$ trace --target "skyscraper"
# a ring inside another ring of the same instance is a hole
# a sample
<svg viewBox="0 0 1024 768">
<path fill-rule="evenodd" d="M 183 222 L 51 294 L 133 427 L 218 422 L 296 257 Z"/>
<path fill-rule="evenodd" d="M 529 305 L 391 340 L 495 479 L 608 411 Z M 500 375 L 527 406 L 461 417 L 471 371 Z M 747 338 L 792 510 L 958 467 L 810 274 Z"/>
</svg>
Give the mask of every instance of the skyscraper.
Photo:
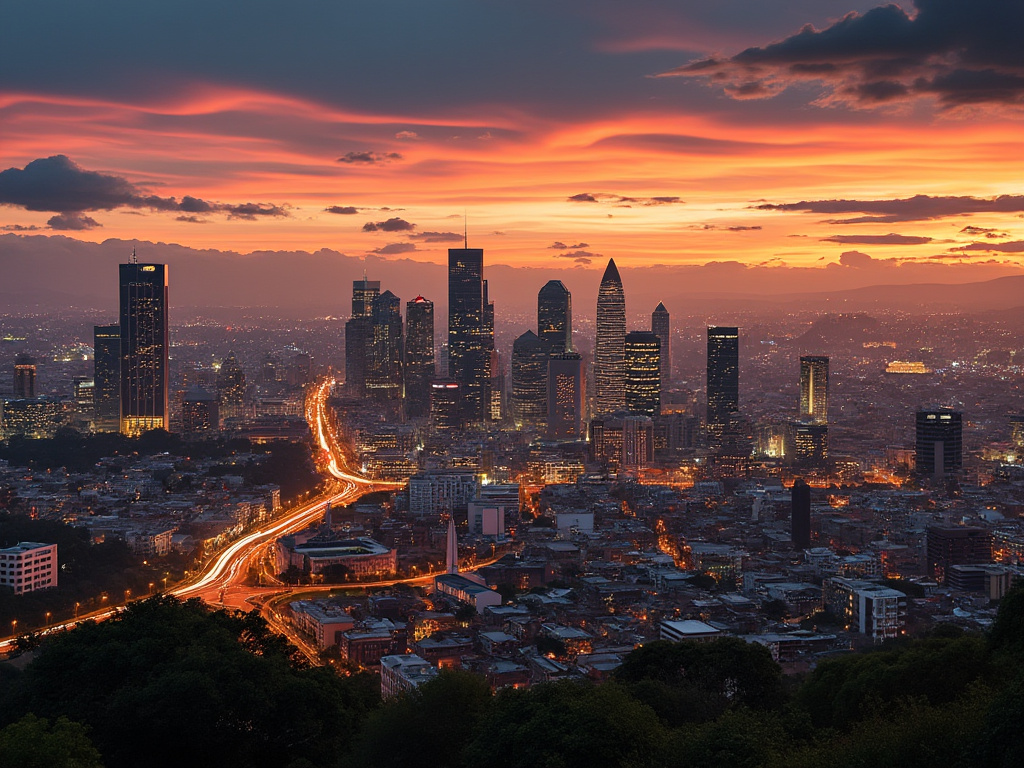
<svg viewBox="0 0 1024 768">
<path fill-rule="evenodd" d="M 810 488 L 804 480 L 797 478 L 791 489 L 791 540 L 795 549 L 801 550 L 809 548 L 811 541 L 811 522 L 810 518 L 811 502 Z"/>
<path fill-rule="evenodd" d="M 518 424 L 540 425 L 547 416 L 547 385 L 548 345 L 530 329 L 514 341 L 511 362 L 511 388 L 510 405 L 512 417 Z"/>
<path fill-rule="evenodd" d="M 636 331 L 626 334 L 624 347 L 625 357 L 625 406 L 630 412 L 643 414 L 652 418 L 660 414 L 660 357 L 661 341 L 654 333 L 646 331 Z"/>
<path fill-rule="evenodd" d="M 245 407 L 246 379 L 244 371 L 240 367 L 234 354 L 230 353 L 222 362 L 217 378 L 217 387 L 219 407 L 219 417 L 225 419 L 242 418 L 245 414 Z"/>
<path fill-rule="evenodd" d="M 660 302 L 652 314 L 651 330 L 660 340 L 661 383 L 661 393 L 667 393 L 671 386 L 671 370 L 670 339 L 671 335 L 670 316 L 663 303 Z"/>
<path fill-rule="evenodd" d="M 133 262 L 119 265 L 120 287 L 120 352 L 121 356 L 120 377 L 120 421 L 122 434 L 137 436 L 148 430 L 168 428 L 168 380 L 169 370 L 168 285 L 166 264 L 138 264 L 133 255 Z"/>
<path fill-rule="evenodd" d="M 571 294 L 561 281 L 551 280 L 542 287 L 538 294 L 538 335 L 548 346 L 551 354 L 572 351 L 572 321 Z"/>
<path fill-rule="evenodd" d="M 594 363 L 596 400 L 595 407 L 597 413 L 611 413 L 625 408 L 625 372 L 624 361 L 626 328 L 624 291 L 614 260 L 610 258 L 600 285 L 597 304 L 597 321 Z"/>
<path fill-rule="evenodd" d="M 94 428 L 98 431 L 115 432 L 120 430 L 120 324 L 94 326 Z"/>
<path fill-rule="evenodd" d="M 709 444 L 720 445 L 722 436 L 730 422 L 739 409 L 738 355 L 738 327 L 709 327 L 707 331 L 707 428 Z"/>
<path fill-rule="evenodd" d="M 493 307 L 487 299 L 486 284 L 483 278 L 483 249 L 449 248 L 448 373 L 460 386 L 460 392 L 467 420 L 473 423 L 482 422 L 489 411 L 490 401 L 489 394 L 491 353 L 493 349 Z"/>
<path fill-rule="evenodd" d="M 380 281 L 368 281 L 365 276 L 362 280 L 353 281 L 352 314 L 345 327 L 345 388 L 348 395 L 354 397 L 363 397 L 366 393 L 367 368 L 370 363 L 371 349 L 373 342 L 373 304 L 380 293 Z"/>
<path fill-rule="evenodd" d="M 368 281 L 365 276 L 362 280 L 353 281 L 352 310 L 351 317 L 367 317 L 371 316 L 373 307 L 373 302 L 380 294 L 380 281 Z"/>
<path fill-rule="evenodd" d="M 393 400 L 402 396 L 403 325 L 400 310 L 401 304 L 400 299 L 389 290 L 376 297 L 372 305 L 372 334 L 369 350 L 365 384 L 367 396 L 380 400 Z"/>
<path fill-rule="evenodd" d="M 21 353 L 16 356 L 14 364 L 13 379 L 13 390 L 15 399 L 34 399 L 36 395 L 36 362 L 29 354 Z"/>
<path fill-rule="evenodd" d="M 582 356 L 575 352 L 563 352 L 550 355 L 547 362 L 547 437 L 552 440 L 576 441 L 581 437 L 584 406 L 584 381 Z"/>
<path fill-rule="evenodd" d="M 406 329 L 405 362 L 404 368 L 406 412 L 409 417 L 422 417 L 429 415 L 430 403 L 430 383 L 435 377 L 434 330 L 434 304 L 421 296 L 406 303 Z"/>
<path fill-rule="evenodd" d="M 962 413 L 945 407 L 918 411 L 916 415 L 916 471 L 920 474 L 938 477 L 948 474 L 954 473 L 962 467 Z"/>
<path fill-rule="evenodd" d="M 799 414 L 802 419 L 807 419 L 817 424 L 826 424 L 828 420 L 829 388 L 829 356 L 801 356 L 800 361 L 800 393 Z"/>
</svg>

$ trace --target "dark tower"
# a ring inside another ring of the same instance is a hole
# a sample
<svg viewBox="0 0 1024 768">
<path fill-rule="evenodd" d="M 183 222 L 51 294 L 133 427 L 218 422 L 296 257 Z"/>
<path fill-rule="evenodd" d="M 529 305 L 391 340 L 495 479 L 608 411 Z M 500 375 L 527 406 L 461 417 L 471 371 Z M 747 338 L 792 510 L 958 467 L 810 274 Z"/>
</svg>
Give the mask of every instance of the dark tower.
<svg viewBox="0 0 1024 768">
<path fill-rule="evenodd" d="M 13 379 L 15 399 L 34 399 L 36 395 L 36 364 L 34 358 L 24 353 L 16 355 L 14 366 L 14 374 Z"/>
<path fill-rule="evenodd" d="M 366 378 L 366 394 L 379 400 L 390 400 L 402 397 L 403 326 L 400 309 L 401 305 L 400 299 L 390 291 L 386 291 L 373 300 L 372 311 L 372 337 L 369 351 Z"/>
<path fill-rule="evenodd" d="M 575 352 L 564 352 L 550 355 L 547 362 L 547 437 L 552 440 L 575 441 L 580 439 L 582 432 L 583 408 L 585 379 L 583 373 L 582 356 Z"/>
<path fill-rule="evenodd" d="M 94 326 L 94 426 L 97 431 L 115 432 L 120 430 L 120 325 Z"/>
<path fill-rule="evenodd" d="M 811 523 L 810 519 L 811 499 L 810 488 L 804 480 L 797 478 L 791 489 L 791 540 L 795 549 L 802 550 L 808 548 L 811 542 Z"/>
<path fill-rule="evenodd" d="M 660 344 L 661 379 L 661 392 L 666 393 L 671 387 L 671 366 L 670 343 L 671 330 L 669 313 L 663 303 L 659 303 L 652 315 L 651 330 L 659 338 Z"/>
<path fill-rule="evenodd" d="M 652 418 L 660 414 L 660 340 L 654 333 L 646 331 L 634 331 L 625 335 L 625 406 L 630 412 L 643 414 Z"/>
<path fill-rule="evenodd" d="M 829 356 L 801 356 L 800 361 L 800 393 L 799 416 L 816 424 L 827 424 L 828 418 L 829 390 Z"/>
<path fill-rule="evenodd" d="M 511 387 L 510 406 L 513 419 L 519 424 L 537 425 L 543 422 L 547 414 L 547 381 L 548 345 L 531 330 L 524 333 L 514 341 L 511 362 Z"/>
<path fill-rule="evenodd" d="M 551 280 L 542 287 L 538 295 L 538 337 L 548 345 L 551 354 L 572 351 L 572 319 L 571 294 L 561 281 Z"/>
<path fill-rule="evenodd" d="M 369 281 L 365 277 L 361 280 L 353 281 L 352 310 L 351 317 L 367 317 L 371 316 L 373 307 L 373 302 L 380 294 L 380 281 Z"/>
<path fill-rule="evenodd" d="M 937 477 L 954 473 L 962 467 L 962 413 L 946 408 L 917 411 L 916 417 L 916 470 L 919 474 Z"/>
<path fill-rule="evenodd" d="M 448 374 L 458 383 L 467 421 L 474 423 L 481 423 L 489 410 L 490 366 L 493 343 L 493 307 L 487 300 L 485 282 L 483 278 L 483 249 L 449 249 Z"/>
<path fill-rule="evenodd" d="M 133 262 L 120 265 L 120 352 L 121 356 L 120 377 L 120 432 L 130 436 L 137 436 L 151 429 L 168 429 L 168 380 L 169 370 L 168 285 L 166 264 L 137 264 L 133 256 Z"/>
<path fill-rule="evenodd" d="M 380 293 L 380 281 L 368 281 L 365 277 L 361 280 L 353 281 L 352 314 L 345 327 L 345 390 L 352 397 L 362 397 L 366 395 L 366 378 L 372 352 L 373 336 L 373 305 Z"/>
<path fill-rule="evenodd" d="M 594 361 L 596 402 L 595 409 L 597 413 L 611 413 L 625 408 L 625 377 L 624 352 L 626 331 L 624 290 L 614 260 L 610 259 L 600 285 L 597 304 L 596 340 Z"/>
<path fill-rule="evenodd" d="M 219 407 L 219 416 L 224 419 L 242 418 L 245 414 L 245 405 L 246 379 L 244 371 L 240 367 L 233 353 L 223 360 L 217 378 L 217 387 Z"/>
<path fill-rule="evenodd" d="M 719 445 L 726 428 L 739 410 L 738 357 L 738 327 L 709 327 L 707 331 L 707 428 L 709 444 Z"/>
<path fill-rule="evenodd" d="M 430 408 L 430 383 L 435 377 L 434 330 L 434 305 L 420 295 L 406 304 L 406 334 L 404 374 L 405 378 L 405 394 L 407 415 L 414 418 L 428 416 Z"/>
</svg>

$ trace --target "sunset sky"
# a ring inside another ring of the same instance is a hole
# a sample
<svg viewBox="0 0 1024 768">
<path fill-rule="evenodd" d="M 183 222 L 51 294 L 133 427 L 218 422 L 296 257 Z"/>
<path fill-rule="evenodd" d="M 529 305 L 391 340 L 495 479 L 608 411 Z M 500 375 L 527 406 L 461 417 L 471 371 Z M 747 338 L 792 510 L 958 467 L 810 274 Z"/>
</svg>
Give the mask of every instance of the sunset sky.
<svg viewBox="0 0 1024 768">
<path fill-rule="evenodd" d="M 926 0 L 882 7 L 854 0 L 582 0 L 309 2 L 65 2 L 5 4 L 0 69 L 0 225 L 4 233 L 59 234 L 95 242 L 117 237 L 233 251 L 332 249 L 352 257 L 368 254 L 440 263 L 468 220 L 470 244 L 488 249 L 488 264 L 601 268 L 609 255 L 625 267 L 735 261 L 751 265 L 821 266 L 865 258 L 937 263 L 982 262 L 1009 274 L 1024 265 L 1024 1 Z"/>
</svg>

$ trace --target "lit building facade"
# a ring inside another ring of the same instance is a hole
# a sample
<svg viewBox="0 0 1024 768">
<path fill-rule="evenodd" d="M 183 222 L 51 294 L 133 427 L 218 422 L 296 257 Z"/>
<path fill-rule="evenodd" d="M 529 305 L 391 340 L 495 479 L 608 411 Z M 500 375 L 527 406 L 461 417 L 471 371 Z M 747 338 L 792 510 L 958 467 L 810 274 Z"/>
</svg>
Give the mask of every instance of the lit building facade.
<svg viewBox="0 0 1024 768">
<path fill-rule="evenodd" d="M 36 397 L 36 364 L 34 359 L 25 353 L 16 356 L 14 364 L 13 379 L 13 385 L 14 399 L 32 399 Z"/>
<path fill-rule="evenodd" d="M 217 378 L 217 389 L 219 404 L 220 418 L 227 420 L 242 418 L 245 414 L 246 377 L 234 354 L 230 354 L 222 362 Z"/>
<path fill-rule="evenodd" d="M 598 295 L 595 351 L 594 360 L 595 392 L 595 411 L 600 414 L 616 412 L 625 408 L 625 338 L 626 334 L 625 301 L 623 286 L 614 260 L 610 259 L 601 282 Z"/>
<path fill-rule="evenodd" d="M 930 409 L 916 412 L 916 449 L 915 453 L 916 471 L 921 474 L 936 477 L 957 472 L 962 466 L 962 413 L 946 408 Z"/>
<path fill-rule="evenodd" d="M 417 418 L 429 415 L 430 409 L 430 383 L 436 377 L 434 341 L 434 304 L 420 295 L 406 304 L 406 337 L 404 367 L 406 412 L 409 417 Z"/>
<path fill-rule="evenodd" d="M 542 287 L 538 294 L 538 335 L 552 354 L 572 351 L 572 313 L 571 294 L 561 281 L 551 280 Z"/>
<path fill-rule="evenodd" d="M 725 327 L 718 326 L 707 328 L 707 360 L 706 385 L 707 407 L 706 423 L 709 443 L 717 445 L 721 442 L 724 432 L 739 410 L 739 329 L 735 327 Z"/>
<path fill-rule="evenodd" d="M 628 411 L 645 415 L 653 418 L 660 413 L 661 373 L 661 341 L 653 332 L 635 331 L 625 335 L 625 404 Z"/>
<path fill-rule="evenodd" d="M 494 348 L 493 331 L 493 307 L 488 300 L 486 282 L 483 278 L 483 249 L 449 249 L 448 276 L 449 297 L 448 334 L 448 374 L 459 384 L 466 420 L 472 423 L 481 423 L 490 412 L 491 357 Z"/>
<path fill-rule="evenodd" d="M 169 370 L 168 283 L 167 266 L 162 264 L 142 264 L 134 262 L 119 265 L 120 279 L 120 422 L 122 434 L 137 436 L 149 430 L 168 428 Z"/>
<path fill-rule="evenodd" d="M 58 569 L 57 544 L 50 544 L 34 542 L 22 542 L 12 547 L 0 549 L 0 586 L 7 586 L 17 595 L 39 590 L 58 587 Z"/>
<path fill-rule="evenodd" d="M 120 351 L 121 337 L 119 324 L 94 326 L 94 430 L 115 432 L 120 430 Z"/>
<path fill-rule="evenodd" d="M 514 341 L 511 362 L 511 383 L 510 406 L 512 418 L 518 425 L 541 425 L 547 417 L 547 387 L 548 345 L 536 334 L 532 330 L 524 333 Z"/>
<path fill-rule="evenodd" d="M 825 356 L 801 356 L 800 361 L 800 392 L 799 415 L 802 419 L 806 419 L 819 424 L 826 424 L 828 420 L 829 392 L 829 358 Z"/>
<path fill-rule="evenodd" d="M 671 320 L 670 315 L 663 303 L 660 302 L 652 314 L 651 331 L 660 340 L 661 393 L 665 393 L 671 388 Z"/>
<path fill-rule="evenodd" d="M 554 353 L 547 360 L 547 437 L 552 440 L 567 441 L 578 441 L 582 436 L 584 405 L 584 385 L 585 379 L 581 354 L 574 352 Z"/>
<path fill-rule="evenodd" d="M 401 300 L 390 291 L 385 291 L 372 301 L 372 336 L 370 342 L 365 382 L 366 395 L 378 400 L 393 400 L 402 397 L 403 325 L 401 315 Z"/>
</svg>

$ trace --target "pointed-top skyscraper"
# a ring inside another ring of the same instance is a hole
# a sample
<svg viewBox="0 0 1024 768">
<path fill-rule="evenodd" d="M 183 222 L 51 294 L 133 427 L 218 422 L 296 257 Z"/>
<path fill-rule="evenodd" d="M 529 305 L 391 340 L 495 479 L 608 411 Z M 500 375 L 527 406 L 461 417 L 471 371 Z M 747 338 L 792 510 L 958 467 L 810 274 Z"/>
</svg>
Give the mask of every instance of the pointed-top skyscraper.
<svg viewBox="0 0 1024 768">
<path fill-rule="evenodd" d="M 670 349 L 670 337 L 671 333 L 669 313 L 663 303 L 660 302 L 652 314 L 652 321 L 651 330 L 660 340 L 660 365 L 661 393 L 667 393 L 670 387 L 671 370 Z"/>
<path fill-rule="evenodd" d="M 624 358 L 626 329 L 624 292 L 619 274 L 613 259 L 610 259 L 600 285 L 597 304 L 597 323 L 594 361 L 595 377 L 595 409 L 597 413 L 611 413 L 625 408 L 625 373 Z"/>
</svg>

